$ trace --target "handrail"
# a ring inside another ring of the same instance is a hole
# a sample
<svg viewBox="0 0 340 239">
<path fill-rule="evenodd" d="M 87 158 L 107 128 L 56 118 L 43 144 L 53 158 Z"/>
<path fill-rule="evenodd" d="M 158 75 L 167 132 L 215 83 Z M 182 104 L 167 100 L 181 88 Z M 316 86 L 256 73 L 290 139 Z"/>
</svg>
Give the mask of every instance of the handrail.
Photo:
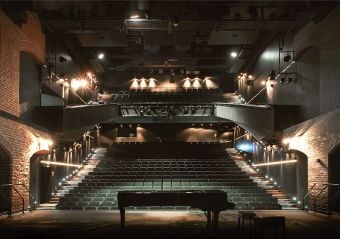
<svg viewBox="0 0 340 239">
<path fill-rule="evenodd" d="M 24 215 L 25 206 L 25 202 L 24 198 L 19 192 L 13 185 L 14 184 L 2 184 L 4 185 L 0 185 L 0 192 L 2 192 L 2 188 L 5 187 L 11 187 L 19 196 L 22 200 L 22 212 Z M 11 203 L 9 203 L 8 215 L 11 216 L 12 214 L 12 210 Z M 10 202 L 10 198 L 9 196 L 9 200 Z"/>
<path fill-rule="evenodd" d="M 316 211 L 316 202 L 317 198 L 319 198 L 321 194 L 325 191 L 326 188 L 328 188 L 328 185 L 323 184 L 324 187 L 320 190 L 320 191 L 314 198 L 314 203 L 313 201 L 314 207 L 314 211 Z"/>
<path fill-rule="evenodd" d="M 317 184 L 315 182 L 314 185 L 311 187 L 303 198 L 302 206 L 302 210 L 305 210 L 305 201 L 307 197 L 308 197 L 310 193 L 314 188 Z"/>
<path fill-rule="evenodd" d="M 23 186 L 26 190 L 31 198 L 32 198 L 33 202 L 32 210 L 34 211 L 36 206 L 36 202 L 35 198 L 30 192 L 26 185 L 22 183 L 19 183 L 15 184 L 12 185 L 16 185 Z"/>
</svg>

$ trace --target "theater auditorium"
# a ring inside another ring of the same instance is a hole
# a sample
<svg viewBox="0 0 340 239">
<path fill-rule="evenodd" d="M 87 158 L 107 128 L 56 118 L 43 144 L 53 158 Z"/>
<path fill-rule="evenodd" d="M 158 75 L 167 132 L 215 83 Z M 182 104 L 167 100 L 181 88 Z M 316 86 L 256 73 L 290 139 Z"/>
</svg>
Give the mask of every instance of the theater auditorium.
<svg viewBox="0 0 340 239">
<path fill-rule="evenodd" d="M 182 0 L 74 0 L 8 1 L 0 0 L 0 238 L 68 239 L 73 238 L 149 238 L 160 239 L 195 238 L 235 238 L 339 239 L 340 233 L 340 1 L 326 1 Z"/>
</svg>

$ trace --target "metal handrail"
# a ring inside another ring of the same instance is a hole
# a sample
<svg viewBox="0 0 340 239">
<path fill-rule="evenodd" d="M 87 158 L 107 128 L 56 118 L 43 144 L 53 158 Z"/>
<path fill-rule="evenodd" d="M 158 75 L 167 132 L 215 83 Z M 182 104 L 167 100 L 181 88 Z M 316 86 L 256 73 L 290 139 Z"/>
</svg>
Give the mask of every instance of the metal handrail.
<svg viewBox="0 0 340 239">
<path fill-rule="evenodd" d="M 316 211 L 316 201 L 325 190 L 327 188 L 331 186 L 335 186 L 338 187 L 338 192 L 340 188 L 340 185 L 338 184 L 329 183 L 325 183 L 321 185 L 325 186 L 320 191 L 314 198 L 314 211 Z M 328 212 L 329 210 L 329 205 L 328 207 Z"/>
<path fill-rule="evenodd" d="M 2 192 L 2 188 L 5 187 L 10 187 L 15 190 L 15 191 L 19 196 L 22 200 L 22 212 L 24 215 L 25 206 L 25 202 L 24 198 L 19 192 L 13 185 L 14 184 L 2 184 L 4 185 L 0 185 L 0 192 Z M 12 210 L 11 203 L 9 203 L 8 215 L 11 216 L 12 214 Z M 10 198 L 9 196 L 9 200 L 10 202 Z"/>
<path fill-rule="evenodd" d="M 16 185 L 23 186 L 28 193 L 31 198 L 32 198 L 33 202 L 32 210 L 34 211 L 36 208 L 36 202 L 35 198 L 30 192 L 26 185 L 22 183 L 19 183 L 15 184 L 12 185 Z"/>
<path fill-rule="evenodd" d="M 317 198 L 319 198 L 321 194 L 325 191 L 326 188 L 328 188 L 328 185 L 323 184 L 324 186 L 320 191 L 314 198 L 314 203 L 313 201 L 314 207 L 314 211 L 316 211 L 316 202 Z"/>
<path fill-rule="evenodd" d="M 305 201 L 307 197 L 308 197 L 310 193 L 314 188 L 317 184 L 315 182 L 314 185 L 311 187 L 303 198 L 302 206 L 302 210 L 305 210 Z"/>
</svg>

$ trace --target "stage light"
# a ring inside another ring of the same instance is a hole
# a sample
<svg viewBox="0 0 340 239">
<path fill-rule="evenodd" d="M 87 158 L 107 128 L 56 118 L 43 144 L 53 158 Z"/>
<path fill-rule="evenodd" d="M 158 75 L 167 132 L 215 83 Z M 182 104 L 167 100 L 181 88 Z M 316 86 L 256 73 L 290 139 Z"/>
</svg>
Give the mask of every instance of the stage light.
<svg viewBox="0 0 340 239">
<path fill-rule="evenodd" d="M 188 77 L 187 76 L 184 80 L 184 82 L 183 87 L 186 88 L 190 88 L 191 86 L 190 78 Z"/>
<path fill-rule="evenodd" d="M 291 55 L 290 54 L 286 54 L 283 59 L 285 63 L 286 62 L 289 62 L 291 59 Z"/>
<path fill-rule="evenodd" d="M 148 87 L 151 88 L 155 88 L 156 87 L 156 83 L 154 82 L 157 81 L 153 78 L 150 78 L 149 81 Z"/>
<path fill-rule="evenodd" d="M 79 168 L 80 166 L 81 165 L 73 164 L 63 163 L 59 162 L 55 162 L 42 160 L 41 162 L 40 160 L 41 163 L 49 165 L 65 166 L 70 167 L 75 167 Z M 64 179 L 66 178 L 62 179 L 65 181 Z"/>
<path fill-rule="evenodd" d="M 294 196 L 292 199 L 294 201 L 298 200 L 296 199 L 298 198 Z"/>
<path fill-rule="evenodd" d="M 80 80 L 79 82 L 77 79 L 72 79 L 71 82 L 71 87 L 74 91 L 78 90 L 81 86 Z"/>
<path fill-rule="evenodd" d="M 140 81 L 140 86 L 142 89 L 147 88 L 146 78 L 145 80 L 144 76 Z"/>
<path fill-rule="evenodd" d="M 105 57 L 104 53 L 99 53 L 97 57 L 97 58 L 101 60 L 104 59 L 104 55 Z"/>
<path fill-rule="evenodd" d="M 236 58 L 238 56 L 237 52 L 234 51 L 230 53 L 230 55 L 232 58 Z"/>
<path fill-rule="evenodd" d="M 192 85 L 193 88 L 201 88 L 200 79 L 201 78 L 196 77 L 195 76 L 194 81 Z"/>
<path fill-rule="evenodd" d="M 283 161 L 273 162 L 264 163 L 254 164 L 251 166 L 257 167 L 266 166 L 277 165 L 284 164 L 295 163 L 298 161 L 296 160 L 287 160 Z M 267 176 L 266 177 L 267 179 Z"/>
<path fill-rule="evenodd" d="M 88 82 L 84 79 L 81 79 L 80 82 L 80 87 L 85 88 L 88 86 Z"/>
</svg>

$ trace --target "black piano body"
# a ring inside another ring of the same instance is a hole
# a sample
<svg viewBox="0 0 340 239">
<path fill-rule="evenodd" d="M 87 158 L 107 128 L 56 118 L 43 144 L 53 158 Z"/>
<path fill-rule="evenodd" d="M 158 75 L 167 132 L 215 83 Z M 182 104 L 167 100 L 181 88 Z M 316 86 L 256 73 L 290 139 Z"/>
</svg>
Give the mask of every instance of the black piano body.
<svg viewBox="0 0 340 239">
<path fill-rule="evenodd" d="M 209 227 L 213 226 L 216 230 L 218 226 L 218 220 L 220 212 L 228 209 L 234 209 L 235 205 L 227 201 L 227 193 L 223 191 L 219 190 L 178 190 L 174 191 L 119 191 L 117 196 L 118 200 L 118 207 L 120 211 L 121 221 L 121 227 L 124 228 L 125 224 L 125 208 L 131 206 L 189 206 L 192 208 L 202 209 L 205 213 L 207 218 L 207 226 Z"/>
</svg>

